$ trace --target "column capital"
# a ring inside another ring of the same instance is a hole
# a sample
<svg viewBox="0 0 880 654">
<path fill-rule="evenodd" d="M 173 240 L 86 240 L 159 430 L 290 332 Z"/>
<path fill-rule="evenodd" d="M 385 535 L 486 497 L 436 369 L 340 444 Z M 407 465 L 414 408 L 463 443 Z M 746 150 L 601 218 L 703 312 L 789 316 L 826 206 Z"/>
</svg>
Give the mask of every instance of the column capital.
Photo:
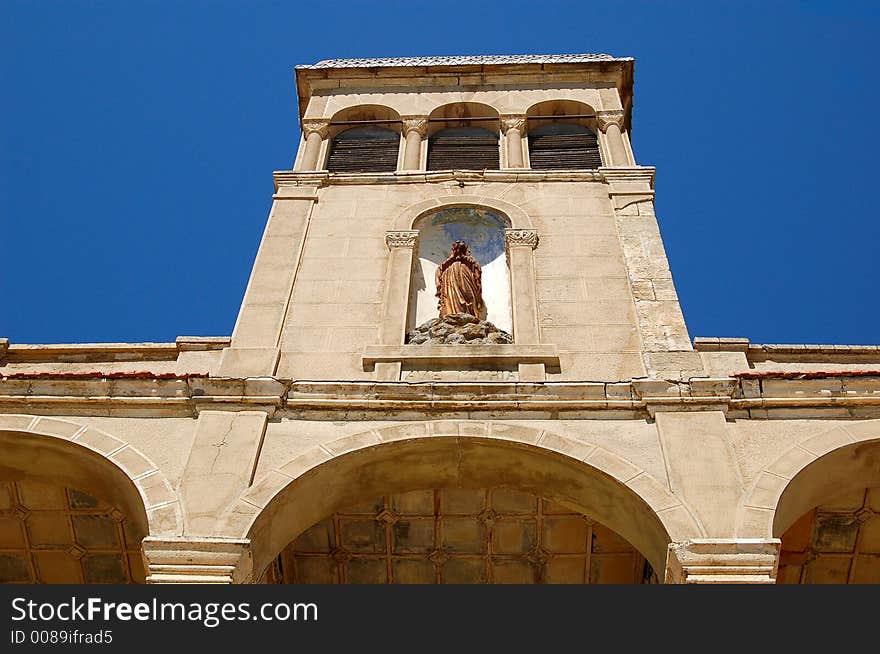
<svg viewBox="0 0 880 654">
<path fill-rule="evenodd" d="M 322 119 L 302 119 L 301 124 L 302 130 L 306 137 L 313 133 L 318 133 L 323 140 L 329 134 L 329 120 L 321 118 Z"/>
<path fill-rule="evenodd" d="M 781 541 L 775 538 L 765 539 L 741 538 L 737 539 L 695 539 L 669 544 L 665 583 L 694 584 L 698 583 L 709 584 L 731 583 L 748 584 L 774 584 L 776 579 Z"/>
<path fill-rule="evenodd" d="M 506 133 L 509 129 L 516 129 L 522 134 L 525 130 L 527 122 L 527 117 L 524 115 L 517 115 L 511 114 L 509 115 L 502 115 L 500 119 L 502 131 Z"/>
<path fill-rule="evenodd" d="M 403 133 L 405 137 L 410 132 L 416 131 L 423 139 L 427 132 L 428 117 L 423 115 L 419 116 L 411 115 L 413 116 L 402 116 Z"/>
<path fill-rule="evenodd" d="M 537 230 L 531 229 L 505 229 L 504 232 L 506 248 L 519 247 L 529 247 L 534 250 L 537 247 L 539 239 Z"/>
<path fill-rule="evenodd" d="M 606 110 L 602 111 L 597 111 L 596 114 L 597 122 L 600 130 L 604 133 L 610 125 L 615 124 L 618 128 L 622 129 L 624 116 L 623 110 Z"/>
<path fill-rule="evenodd" d="M 397 231 L 387 231 L 385 237 L 386 246 L 391 250 L 397 248 L 415 248 L 419 233 L 417 230 L 399 230 Z"/>
</svg>

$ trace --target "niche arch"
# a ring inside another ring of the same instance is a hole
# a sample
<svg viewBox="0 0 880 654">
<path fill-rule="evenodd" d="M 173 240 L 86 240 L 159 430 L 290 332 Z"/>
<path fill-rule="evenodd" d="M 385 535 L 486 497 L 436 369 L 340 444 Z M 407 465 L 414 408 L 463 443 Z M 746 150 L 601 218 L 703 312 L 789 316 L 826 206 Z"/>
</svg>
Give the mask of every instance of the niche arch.
<svg viewBox="0 0 880 654">
<path fill-rule="evenodd" d="M 409 305 L 407 331 L 438 316 L 435 275 L 438 268 L 449 256 L 453 242 L 462 240 L 466 242 L 473 256 L 482 267 L 482 293 L 485 305 L 485 315 L 479 316 L 505 332 L 513 334 L 510 275 L 506 254 L 505 230 L 510 228 L 511 221 L 502 213 L 476 205 L 461 205 L 436 208 L 424 213 L 414 221 L 413 228 L 418 234 L 410 278 Z"/>
<path fill-rule="evenodd" d="M 515 371 L 520 381 L 543 381 L 548 370 L 558 373 L 560 364 L 559 353 L 555 346 L 541 344 L 538 326 L 534 250 L 539 244 L 539 236 L 526 212 L 507 202 L 484 196 L 457 195 L 424 200 L 408 207 L 394 221 L 393 228 L 386 233 L 386 244 L 389 250 L 382 318 L 378 344 L 365 346 L 362 362 L 365 371 L 375 371 L 377 381 L 399 381 L 403 370 L 433 370 L 453 364 L 466 371 L 486 371 L 503 376 Z M 410 292 L 419 236 L 418 219 L 443 208 L 473 207 L 503 216 L 509 226 L 503 228 L 506 263 L 509 269 L 509 288 L 513 343 L 487 345 L 489 350 L 478 350 L 462 345 L 457 351 L 454 359 L 442 356 L 450 352 L 447 345 L 406 345 L 407 326 L 410 322 Z M 436 353 L 431 348 L 441 347 Z"/>
</svg>

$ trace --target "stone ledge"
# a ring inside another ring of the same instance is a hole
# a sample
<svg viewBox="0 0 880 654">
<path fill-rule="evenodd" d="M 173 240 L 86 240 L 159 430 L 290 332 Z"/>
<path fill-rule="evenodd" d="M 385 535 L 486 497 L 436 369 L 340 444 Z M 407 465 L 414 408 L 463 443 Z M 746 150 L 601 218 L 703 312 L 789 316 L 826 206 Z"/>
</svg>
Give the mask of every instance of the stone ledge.
<svg viewBox="0 0 880 654">
<path fill-rule="evenodd" d="M 491 369 L 514 366 L 523 363 L 543 363 L 550 369 L 559 369 L 559 354 L 557 348 L 551 345 L 465 345 L 435 345 L 422 344 L 418 345 L 365 346 L 362 362 L 365 371 L 373 370 L 376 363 L 399 363 L 420 368 L 471 368 L 475 366 L 484 366 Z"/>
<path fill-rule="evenodd" d="M 8 339 L 0 339 L 0 361 L 17 363 L 38 362 L 111 362 L 175 360 L 181 351 L 209 351 L 220 350 L 229 346 L 231 338 L 226 336 L 218 337 L 205 337 L 181 336 L 173 343 L 98 343 L 44 344 L 10 344 Z"/>
<path fill-rule="evenodd" d="M 283 188 L 310 187 L 332 185 L 363 185 L 386 184 L 435 183 L 450 181 L 523 182 L 557 181 L 562 182 L 608 182 L 605 171 L 610 171 L 613 178 L 624 182 L 638 180 L 647 182 L 653 178 L 653 173 L 637 172 L 654 169 L 644 167 L 610 169 L 602 168 L 593 170 L 573 169 L 543 170 L 517 169 L 487 170 L 451 170 L 377 173 L 330 173 L 326 171 L 297 172 L 293 171 L 274 171 L 273 178 L 276 190 L 275 199 L 312 199 L 311 191 L 282 191 Z M 625 174 L 618 171 L 630 171 Z"/>
<path fill-rule="evenodd" d="M 510 412 L 511 416 L 523 411 L 562 412 L 604 412 L 605 417 L 653 416 L 657 411 L 724 411 L 735 417 L 766 419 L 797 416 L 860 419 L 880 417 L 880 372 L 868 376 L 780 379 L 692 378 L 688 381 L 637 378 L 630 381 L 582 381 L 562 382 L 535 380 L 460 382 L 378 380 L 372 381 L 316 381 L 261 377 L 214 377 L 144 373 L 0 374 L 0 412 L 49 415 L 196 416 L 203 410 L 233 411 L 258 410 L 274 415 L 276 411 L 317 411 L 324 416 L 352 411 L 368 411 L 386 415 L 410 411 L 417 406 L 436 412 L 482 410 Z M 495 346 L 435 345 L 441 351 L 464 349 L 485 350 L 476 357 L 498 366 L 498 350 L 509 348 L 508 361 L 551 360 L 555 355 L 544 346 Z M 391 356 L 398 362 L 408 357 L 409 350 L 422 350 L 428 361 L 432 355 L 424 345 L 382 347 L 371 359 L 378 368 Z M 462 358 L 456 355 L 452 358 L 460 365 Z"/>
<path fill-rule="evenodd" d="M 778 557 L 782 541 L 775 539 L 694 539 L 669 545 L 665 583 L 684 584 L 774 584 L 776 580 Z"/>
<path fill-rule="evenodd" d="M 836 359 L 843 363 L 858 361 L 865 362 L 880 362 L 880 345 L 795 344 L 751 344 L 747 338 L 720 338 L 696 337 L 693 341 L 694 350 L 701 352 L 745 352 L 749 361 L 763 361 L 772 360 L 777 357 L 784 357 L 785 362 L 810 361 L 817 361 L 833 363 Z"/>
<path fill-rule="evenodd" d="M 226 584 L 247 582 L 251 575 L 251 562 L 250 541 L 246 539 L 206 538 L 173 538 L 165 539 L 148 535 L 144 540 L 142 546 L 142 554 L 147 572 L 146 583 L 165 583 L 186 584 L 195 583 Z"/>
</svg>

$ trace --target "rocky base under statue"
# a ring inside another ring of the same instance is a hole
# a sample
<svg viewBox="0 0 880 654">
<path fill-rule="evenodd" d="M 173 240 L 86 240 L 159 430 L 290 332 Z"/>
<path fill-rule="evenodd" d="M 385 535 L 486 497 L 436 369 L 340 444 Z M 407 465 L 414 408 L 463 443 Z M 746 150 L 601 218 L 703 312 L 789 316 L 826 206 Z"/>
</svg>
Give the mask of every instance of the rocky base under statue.
<svg viewBox="0 0 880 654">
<path fill-rule="evenodd" d="M 412 344 L 509 344 L 513 343 L 512 336 L 489 322 L 464 313 L 455 313 L 427 321 L 413 330 L 407 333 L 406 342 Z"/>
</svg>

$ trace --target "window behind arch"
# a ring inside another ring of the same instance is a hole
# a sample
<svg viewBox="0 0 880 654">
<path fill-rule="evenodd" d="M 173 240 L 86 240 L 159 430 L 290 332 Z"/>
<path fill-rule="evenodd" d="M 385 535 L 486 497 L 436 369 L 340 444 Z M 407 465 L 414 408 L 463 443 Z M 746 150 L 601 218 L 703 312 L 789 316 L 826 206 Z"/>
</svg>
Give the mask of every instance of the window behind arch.
<svg viewBox="0 0 880 654">
<path fill-rule="evenodd" d="M 399 134 L 392 130 L 374 126 L 367 126 L 348 129 L 336 135 L 332 141 L 326 169 L 331 172 L 392 172 L 396 170 L 399 150 Z"/>
<path fill-rule="evenodd" d="M 428 160 L 428 170 L 469 169 L 481 170 L 486 169 L 499 169 L 499 154 L 498 135 L 486 129 L 474 127 L 454 127 L 438 131 L 429 139 Z"/>
<path fill-rule="evenodd" d="M 558 122 L 554 122 L 529 130 L 529 153 L 531 168 L 536 169 L 595 169 L 601 166 L 601 161 L 597 136 L 586 127 L 582 125 Z"/>
</svg>

